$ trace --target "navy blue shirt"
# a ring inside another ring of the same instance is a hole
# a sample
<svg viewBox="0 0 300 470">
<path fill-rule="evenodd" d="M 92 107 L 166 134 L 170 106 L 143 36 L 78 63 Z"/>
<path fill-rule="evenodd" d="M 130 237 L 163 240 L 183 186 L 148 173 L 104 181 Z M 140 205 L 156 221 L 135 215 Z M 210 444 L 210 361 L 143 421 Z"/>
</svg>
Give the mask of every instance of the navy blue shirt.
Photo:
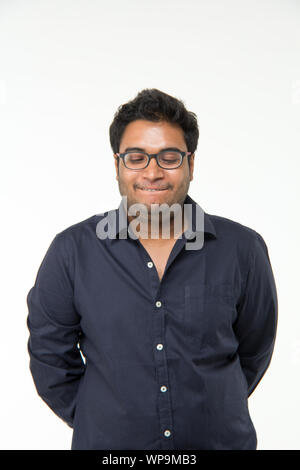
<svg viewBox="0 0 300 470">
<path fill-rule="evenodd" d="M 261 235 L 252 229 L 229 219 L 204 212 L 204 243 L 201 249 L 185 249 L 186 241 L 193 242 L 197 233 L 194 217 L 195 207 L 200 207 L 188 194 L 184 203 L 193 205 L 192 232 L 186 231 L 175 241 L 161 281 L 151 257 L 139 240 L 124 236 L 124 228 L 117 218 L 122 207 L 90 217 L 63 230 L 54 237 L 39 268 L 34 285 L 27 295 L 30 368 L 38 394 L 58 416 L 73 428 L 72 449 L 167 449 L 221 450 L 226 449 L 257 449 L 257 437 L 248 409 L 248 398 L 261 379 L 269 365 L 273 351 L 277 325 L 277 293 L 267 247 Z M 98 238 L 97 223 L 109 214 L 117 215 L 114 238 Z M 128 236 L 126 216 L 125 232 Z"/>
</svg>

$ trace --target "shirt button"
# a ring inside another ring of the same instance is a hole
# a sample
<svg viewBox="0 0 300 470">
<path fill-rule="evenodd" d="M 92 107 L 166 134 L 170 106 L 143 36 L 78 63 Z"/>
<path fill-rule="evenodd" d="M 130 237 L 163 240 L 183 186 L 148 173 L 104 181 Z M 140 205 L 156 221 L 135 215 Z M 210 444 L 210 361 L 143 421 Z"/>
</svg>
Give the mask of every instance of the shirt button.
<svg viewBox="0 0 300 470">
<path fill-rule="evenodd" d="M 159 350 L 162 350 L 163 349 L 163 345 L 161 344 L 157 344 L 156 348 Z"/>
<path fill-rule="evenodd" d="M 171 434 L 170 430 L 165 430 L 164 432 L 164 436 L 169 437 Z"/>
<path fill-rule="evenodd" d="M 156 304 L 157 307 L 161 307 L 161 302 L 159 301 L 157 301 Z"/>
<path fill-rule="evenodd" d="M 163 392 L 167 391 L 167 387 L 165 386 L 161 386 L 160 390 Z"/>
<path fill-rule="evenodd" d="M 153 267 L 153 263 L 152 262 L 148 262 L 147 265 L 150 269 L 151 268 Z"/>
</svg>

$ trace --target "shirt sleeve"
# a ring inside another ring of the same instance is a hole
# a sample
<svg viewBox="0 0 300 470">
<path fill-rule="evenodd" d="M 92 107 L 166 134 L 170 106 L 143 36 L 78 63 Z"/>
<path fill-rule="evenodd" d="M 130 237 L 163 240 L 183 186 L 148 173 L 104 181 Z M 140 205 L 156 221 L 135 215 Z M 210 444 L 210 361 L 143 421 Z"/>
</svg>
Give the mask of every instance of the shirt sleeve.
<svg viewBox="0 0 300 470">
<path fill-rule="evenodd" d="M 80 379 L 84 372 L 85 368 L 79 347 L 80 329 L 80 317 L 74 306 L 73 299 L 73 287 L 68 264 L 68 257 L 63 236 L 59 233 L 53 240 L 44 257 L 38 271 L 34 285 L 30 290 L 27 296 L 28 313 L 27 324 L 29 330 L 28 349 L 30 360 L 30 369 L 38 394 L 57 415 L 71 427 L 73 427 L 73 420 L 76 404 L 76 398 Z"/>
<path fill-rule="evenodd" d="M 237 307 L 238 316 L 234 326 L 234 330 L 239 343 L 238 352 L 242 368 L 248 383 L 248 397 L 252 393 L 263 376 L 269 366 L 273 352 L 277 328 L 278 308 L 278 303 L 276 287 L 273 273 L 266 244 L 261 235 L 256 232 L 250 253 L 250 267 L 246 283 L 245 289 L 240 302 Z"/>
</svg>

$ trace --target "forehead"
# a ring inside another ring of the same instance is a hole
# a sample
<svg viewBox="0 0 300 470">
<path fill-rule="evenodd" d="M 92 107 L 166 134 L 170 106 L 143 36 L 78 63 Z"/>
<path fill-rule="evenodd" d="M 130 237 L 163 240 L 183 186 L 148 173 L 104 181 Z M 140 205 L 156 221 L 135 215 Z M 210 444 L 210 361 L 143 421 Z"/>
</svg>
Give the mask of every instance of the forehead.
<svg viewBox="0 0 300 470">
<path fill-rule="evenodd" d="M 151 150 L 157 150 L 166 147 L 173 147 L 175 146 L 183 150 L 186 150 L 186 145 L 182 128 L 178 124 L 169 123 L 165 121 L 155 122 L 144 120 L 135 120 L 127 125 L 122 136 L 120 144 L 120 151 L 124 150 L 125 148 L 134 146 Z"/>
</svg>

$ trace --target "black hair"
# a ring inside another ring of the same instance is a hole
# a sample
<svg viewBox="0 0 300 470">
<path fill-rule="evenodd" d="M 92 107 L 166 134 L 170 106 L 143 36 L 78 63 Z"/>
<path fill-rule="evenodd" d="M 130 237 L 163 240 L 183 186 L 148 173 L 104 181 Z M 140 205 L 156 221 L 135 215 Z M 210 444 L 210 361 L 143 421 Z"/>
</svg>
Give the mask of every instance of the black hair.
<svg viewBox="0 0 300 470">
<path fill-rule="evenodd" d="M 126 127 L 131 122 L 140 119 L 148 120 L 153 122 L 164 121 L 177 124 L 182 128 L 188 151 L 194 153 L 197 147 L 199 132 L 196 114 L 186 109 L 184 104 L 181 100 L 171 96 L 157 89 L 144 89 L 138 93 L 136 97 L 127 103 L 120 105 L 109 128 L 110 143 L 114 153 L 119 152 L 119 147 L 123 133 Z"/>
</svg>

